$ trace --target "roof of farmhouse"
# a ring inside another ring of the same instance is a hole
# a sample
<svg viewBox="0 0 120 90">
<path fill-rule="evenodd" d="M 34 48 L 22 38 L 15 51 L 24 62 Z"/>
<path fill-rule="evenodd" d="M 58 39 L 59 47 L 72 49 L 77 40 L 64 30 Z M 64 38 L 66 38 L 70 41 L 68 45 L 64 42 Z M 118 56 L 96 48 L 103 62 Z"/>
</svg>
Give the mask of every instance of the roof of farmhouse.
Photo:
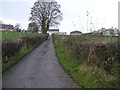
<svg viewBox="0 0 120 90">
<path fill-rule="evenodd" d="M 59 31 L 59 29 L 50 29 L 47 31 Z"/>
<path fill-rule="evenodd" d="M 70 33 L 81 33 L 83 32 L 79 31 L 75 30 L 77 31 L 73 31 Z"/>
</svg>

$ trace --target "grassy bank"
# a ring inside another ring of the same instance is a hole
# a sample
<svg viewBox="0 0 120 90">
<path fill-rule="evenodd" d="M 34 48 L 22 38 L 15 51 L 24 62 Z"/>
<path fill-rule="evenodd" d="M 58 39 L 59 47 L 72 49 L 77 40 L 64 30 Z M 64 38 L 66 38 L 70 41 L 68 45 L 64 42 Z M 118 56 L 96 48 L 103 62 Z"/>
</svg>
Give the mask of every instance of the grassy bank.
<svg viewBox="0 0 120 90">
<path fill-rule="evenodd" d="M 75 80 L 79 85 L 85 88 L 119 88 L 118 81 L 119 83 L 119 74 L 118 70 L 120 70 L 119 67 L 118 63 L 116 61 L 118 60 L 113 61 L 112 64 L 107 64 L 105 65 L 110 65 L 114 66 L 111 70 L 112 73 L 110 73 L 101 66 L 104 64 L 98 63 L 102 65 L 100 66 L 96 66 L 99 64 L 94 63 L 90 64 L 86 59 L 87 59 L 91 60 L 89 58 L 90 50 L 88 53 L 82 52 L 81 53 L 83 54 L 78 53 L 79 49 L 82 49 L 79 46 L 80 44 L 82 48 L 83 46 L 79 43 L 82 42 L 82 43 L 88 41 L 92 42 L 95 41 L 101 43 L 116 42 L 117 40 L 118 39 L 113 37 L 112 40 L 110 36 L 110 38 L 105 37 L 101 37 L 97 39 L 96 37 L 94 40 L 92 36 L 92 39 L 90 35 L 90 37 L 85 37 L 84 39 L 84 36 L 80 37 L 76 36 L 70 37 L 72 36 L 59 36 L 55 35 L 53 36 L 53 40 L 56 50 L 56 54 L 61 64 L 64 68 Z M 96 60 L 97 62 L 99 58 L 95 59 L 96 57 L 97 56 L 93 55 L 94 53 L 90 55 L 92 58 L 93 63 Z M 85 47 L 84 46 L 83 51 L 87 51 Z M 81 56 L 82 54 L 87 56 Z M 74 39 L 78 38 L 77 39 L 77 40 Z M 94 58 L 95 60 L 93 60 Z M 103 56 L 104 58 L 104 55 Z M 114 63 L 116 64 L 113 64 Z"/>
<path fill-rule="evenodd" d="M 13 66 L 18 62 L 26 55 L 32 51 L 35 47 L 36 46 L 32 46 L 30 47 L 25 49 L 25 48 L 20 51 L 19 54 L 18 54 L 14 56 L 9 58 L 9 62 L 5 63 L 2 64 L 2 72 L 5 72 L 6 71 Z"/>
<path fill-rule="evenodd" d="M 7 32 L 7 35 L 9 36 L 4 37 L 4 34 L 6 34 L 6 32 L 2 32 L 4 33 L 2 37 L 3 38 L 4 38 L 2 41 L 2 72 L 4 72 L 10 68 L 18 62 L 26 55 L 31 52 L 34 48 L 41 44 L 41 43 L 47 39 L 47 34 L 35 34 L 29 33 L 31 34 L 27 33 L 21 33 L 22 37 L 19 37 L 19 33 L 15 32 Z M 16 35 L 18 34 L 18 36 L 14 36 Z"/>
</svg>

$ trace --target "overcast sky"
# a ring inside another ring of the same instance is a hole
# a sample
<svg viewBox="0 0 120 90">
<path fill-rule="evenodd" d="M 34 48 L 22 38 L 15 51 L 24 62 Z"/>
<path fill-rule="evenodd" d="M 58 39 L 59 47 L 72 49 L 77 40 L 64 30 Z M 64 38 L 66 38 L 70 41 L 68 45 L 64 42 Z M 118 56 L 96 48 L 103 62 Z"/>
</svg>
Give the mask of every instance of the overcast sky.
<svg viewBox="0 0 120 90">
<path fill-rule="evenodd" d="M 60 25 L 59 28 L 61 32 L 67 32 L 68 34 L 72 31 L 77 30 L 84 32 L 83 33 L 87 32 L 87 20 L 88 22 L 88 31 L 90 31 L 90 29 L 95 30 L 97 30 L 103 27 L 106 28 L 114 27 L 117 28 L 118 26 L 118 1 L 120 0 L 55 0 L 58 1 L 61 5 L 61 10 L 63 14 L 63 20 Z M 28 26 L 31 9 L 30 9 L 33 5 L 36 0 L 1 0 L 0 3 L 0 20 L 1 20 L 6 24 L 12 24 L 15 26 L 16 23 L 20 23 L 21 24 L 21 28 L 26 29 L 27 29 Z M 87 10 L 89 13 L 88 20 L 87 18 Z"/>
</svg>

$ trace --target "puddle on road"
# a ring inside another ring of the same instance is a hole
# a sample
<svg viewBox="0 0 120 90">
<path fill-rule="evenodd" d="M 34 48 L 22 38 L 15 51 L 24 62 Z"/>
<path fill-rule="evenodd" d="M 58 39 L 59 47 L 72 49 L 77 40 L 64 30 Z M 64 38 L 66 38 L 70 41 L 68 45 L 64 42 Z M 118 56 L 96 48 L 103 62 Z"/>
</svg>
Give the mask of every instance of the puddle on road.
<svg viewBox="0 0 120 90">
<path fill-rule="evenodd" d="M 40 51 L 39 54 L 46 54 L 48 52 L 46 51 Z"/>
<path fill-rule="evenodd" d="M 27 79 L 32 80 L 37 79 L 34 77 L 30 77 Z"/>
<path fill-rule="evenodd" d="M 48 48 L 48 45 L 50 44 L 47 44 L 43 47 Z"/>
</svg>

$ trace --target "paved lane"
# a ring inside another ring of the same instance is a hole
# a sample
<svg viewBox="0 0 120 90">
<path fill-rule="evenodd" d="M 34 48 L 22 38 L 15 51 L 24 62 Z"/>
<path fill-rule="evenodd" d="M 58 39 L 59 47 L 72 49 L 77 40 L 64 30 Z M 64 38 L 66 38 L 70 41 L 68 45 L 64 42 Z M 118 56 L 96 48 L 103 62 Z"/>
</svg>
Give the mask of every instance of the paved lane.
<svg viewBox="0 0 120 90">
<path fill-rule="evenodd" d="M 58 60 L 55 55 L 55 52 L 53 42 L 52 44 L 51 40 L 47 40 L 35 49 L 29 54 L 22 59 L 22 60 L 9 70 L 7 72 L 3 73 L 3 88 L 74 88 L 79 87 L 65 72 L 61 66 L 59 65 Z"/>
</svg>

